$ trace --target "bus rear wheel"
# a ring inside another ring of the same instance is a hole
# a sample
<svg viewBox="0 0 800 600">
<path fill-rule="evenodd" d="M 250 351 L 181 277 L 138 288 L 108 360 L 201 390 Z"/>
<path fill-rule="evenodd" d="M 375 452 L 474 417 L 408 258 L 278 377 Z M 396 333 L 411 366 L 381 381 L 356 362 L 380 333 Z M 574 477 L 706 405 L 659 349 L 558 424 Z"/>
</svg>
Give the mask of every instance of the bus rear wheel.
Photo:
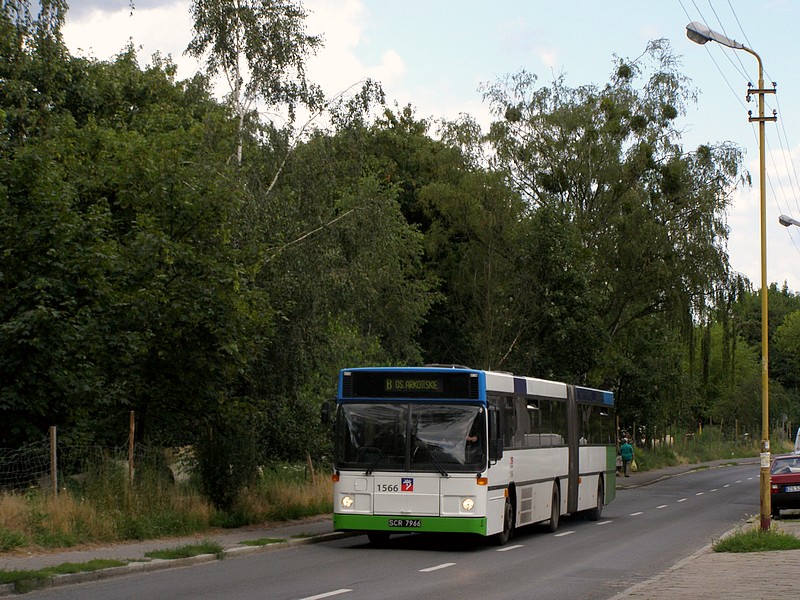
<svg viewBox="0 0 800 600">
<path fill-rule="evenodd" d="M 597 498 L 597 502 L 596 507 L 588 510 L 587 513 L 589 520 L 593 521 L 597 521 L 601 518 L 604 505 L 604 487 L 602 477 L 598 483 Z"/>
<path fill-rule="evenodd" d="M 559 526 L 560 514 L 560 492 L 557 484 L 554 484 L 552 495 L 551 512 L 551 516 L 547 526 L 548 531 L 552 533 L 556 532 Z"/>
</svg>

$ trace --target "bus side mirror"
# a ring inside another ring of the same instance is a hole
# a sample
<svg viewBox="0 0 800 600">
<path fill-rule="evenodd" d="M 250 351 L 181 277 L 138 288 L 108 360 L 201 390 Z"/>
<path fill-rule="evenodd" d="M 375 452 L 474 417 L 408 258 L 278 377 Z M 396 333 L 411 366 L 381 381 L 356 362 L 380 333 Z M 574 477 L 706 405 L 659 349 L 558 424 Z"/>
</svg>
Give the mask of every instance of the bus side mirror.
<svg viewBox="0 0 800 600">
<path fill-rule="evenodd" d="M 490 463 L 495 463 L 503 458 L 503 438 L 501 434 L 500 413 L 495 406 L 490 406 L 488 413 L 489 419 L 488 426 L 489 432 L 488 447 L 489 459 Z"/>
</svg>

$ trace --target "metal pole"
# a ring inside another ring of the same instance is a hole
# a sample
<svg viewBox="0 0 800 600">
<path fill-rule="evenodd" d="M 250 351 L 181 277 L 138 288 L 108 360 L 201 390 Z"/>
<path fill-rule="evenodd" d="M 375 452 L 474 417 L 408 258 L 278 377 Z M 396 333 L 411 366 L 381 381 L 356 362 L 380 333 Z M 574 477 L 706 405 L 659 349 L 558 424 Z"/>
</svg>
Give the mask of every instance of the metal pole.
<svg viewBox="0 0 800 600">
<path fill-rule="evenodd" d="M 769 404 L 768 341 L 768 295 L 767 272 L 766 227 L 766 192 L 765 169 L 765 124 L 767 120 L 774 121 L 778 117 L 764 117 L 764 93 L 775 93 L 774 89 L 764 90 L 763 69 L 762 62 L 758 54 L 749 48 L 741 48 L 755 56 L 758 62 L 758 89 L 754 91 L 758 94 L 758 118 L 750 117 L 750 121 L 757 120 L 759 127 L 760 208 L 761 279 L 761 323 L 762 369 L 761 376 L 762 398 L 762 436 L 760 454 L 760 526 L 762 530 L 769 530 L 771 515 L 770 474 Z M 753 91 L 748 89 L 748 98 Z"/>
<path fill-rule="evenodd" d="M 49 430 L 50 436 L 50 452 L 51 474 L 51 480 L 54 496 L 58 497 L 58 487 L 57 464 L 57 428 L 54 426 L 50 426 Z"/>
<path fill-rule="evenodd" d="M 128 458 L 129 468 L 129 483 L 132 487 L 134 480 L 134 459 L 135 427 L 135 411 L 130 411 L 129 436 L 129 454 Z"/>
<path fill-rule="evenodd" d="M 714 41 L 732 49 L 743 50 L 753 55 L 758 60 L 758 88 L 754 91 L 748 83 L 747 101 L 753 92 L 759 95 L 759 117 L 750 116 L 749 121 L 758 121 L 759 125 L 760 192 L 761 284 L 762 356 L 762 435 L 760 459 L 760 480 L 761 530 L 768 530 L 770 526 L 771 506 L 769 466 L 770 467 L 768 368 L 768 292 L 766 266 L 766 193 L 765 170 L 765 121 L 777 121 L 777 116 L 764 117 L 764 94 L 776 92 L 774 82 L 771 90 L 764 89 L 763 68 L 760 56 L 754 51 L 740 43 L 712 30 L 701 22 L 693 22 L 686 26 L 687 37 L 696 43 L 703 44 Z"/>
</svg>

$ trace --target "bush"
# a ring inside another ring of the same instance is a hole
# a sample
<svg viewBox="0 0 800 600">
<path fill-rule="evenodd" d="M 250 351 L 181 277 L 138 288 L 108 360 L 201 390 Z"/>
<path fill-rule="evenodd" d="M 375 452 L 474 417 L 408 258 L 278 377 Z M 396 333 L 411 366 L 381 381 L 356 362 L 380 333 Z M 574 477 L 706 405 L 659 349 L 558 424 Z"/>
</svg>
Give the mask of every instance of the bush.
<svg viewBox="0 0 800 600">
<path fill-rule="evenodd" d="M 201 489 L 206 498 L 220 511 L 230 511 L 236 503 L 242 490 L 253 482 L 257 476 L 258 458 L 255 432 L 246 420 L 220 419 L 215 426 L 208 429 L 207 433 L 200 438 L 196 447 L 198 468 Z"/>
</svg>

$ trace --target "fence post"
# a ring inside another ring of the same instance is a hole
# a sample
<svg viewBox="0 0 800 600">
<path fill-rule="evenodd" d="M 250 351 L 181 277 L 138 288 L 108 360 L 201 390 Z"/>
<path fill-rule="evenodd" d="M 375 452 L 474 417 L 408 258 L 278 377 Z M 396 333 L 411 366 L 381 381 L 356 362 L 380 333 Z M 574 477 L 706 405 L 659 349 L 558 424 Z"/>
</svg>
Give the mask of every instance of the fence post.
<svg viewBox="0 0 800 600">
<path fill-rule="evenodd" d="M 54 496 L 58 497 L 57 459 L 57 431 L 56 426 L 50 426 L 49 430 L 50 434 L 50 451 L 51 473 L 51 479 Z"/>
<path fill-rule="evenodd" d="M 130 411 L 129 441 L 129 484 L 133 486 L 134 476 L 134 444 L 135 422 L 135 411 Z"/>
</svg>

